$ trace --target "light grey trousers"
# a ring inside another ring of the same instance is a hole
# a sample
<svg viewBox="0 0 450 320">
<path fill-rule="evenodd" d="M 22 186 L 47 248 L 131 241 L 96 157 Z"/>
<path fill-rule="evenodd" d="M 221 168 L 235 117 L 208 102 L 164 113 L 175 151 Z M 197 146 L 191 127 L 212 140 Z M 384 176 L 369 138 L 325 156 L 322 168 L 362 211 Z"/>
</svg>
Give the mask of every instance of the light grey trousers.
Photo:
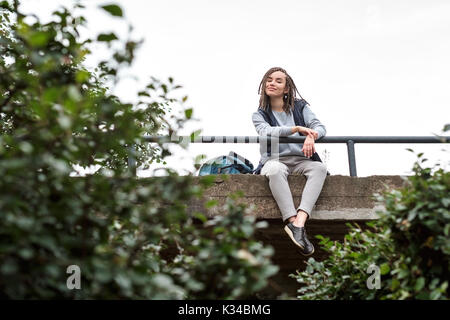
<svg viewBox="0 0 450 320">
<path fill-rule="evenodd" d="M 283 156 L 276 160 L 272 159 L 267 161 L 261 169 L 261 175 L 265 175 L 269 180 L 269 186 L 281 212 L 283 221 L 285 221 L 292 216 L 296 216 L 299 209 L 305 211 L 310 218 L 313 208 L 321 192 L 327 173 L 326 165 L 321 162 L 312 160 L 308 158 L 300 156 Z M 287 178 L 289 174 L 302 174 L 306 176 L 307 180 L 302 193 L 301 202 L 296 210 L 288 182 Z"/>
</svg>

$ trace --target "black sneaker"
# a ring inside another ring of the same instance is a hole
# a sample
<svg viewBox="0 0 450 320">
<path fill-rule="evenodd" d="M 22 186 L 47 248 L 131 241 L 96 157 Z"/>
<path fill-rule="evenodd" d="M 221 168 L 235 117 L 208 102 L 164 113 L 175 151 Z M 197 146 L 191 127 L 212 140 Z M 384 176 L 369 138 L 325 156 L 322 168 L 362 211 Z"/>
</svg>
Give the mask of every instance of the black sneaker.
<svg viewBox="0 0 450 320">
<path fill-rule="evenodd" d="M 292 224 L 293 223 L 289 223 L 283 228 L 290 237 L 295 244 L 301 249 L 301 253 L 305 256 L 308 256 L 314 253 L 314 248 L 312 244 L 308 239 L 306 233 L 306 231 L 304 227 L 297 227 Z"/>
</svg>

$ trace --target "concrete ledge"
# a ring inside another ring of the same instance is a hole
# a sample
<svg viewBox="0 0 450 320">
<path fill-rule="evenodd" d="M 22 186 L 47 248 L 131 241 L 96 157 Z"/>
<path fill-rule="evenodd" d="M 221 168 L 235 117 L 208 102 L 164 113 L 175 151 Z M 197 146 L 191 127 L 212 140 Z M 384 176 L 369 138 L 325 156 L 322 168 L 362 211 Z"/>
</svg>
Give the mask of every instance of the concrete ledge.
<svg viewBox="0 0 450 320">
<path fill-rule="evenodd" d="M 215 175 L 215 183 L 204 192 L 202 199 L 194 199 L 188 205 L 188 212 L 200 211 L 210 217 L 226 213 L 226 209 L 222 207 L 230 193 L 240 190 L 244 192 L 245 196 L 237 200 L 238 203 L 246 203 L 249 207 L 248 213 L 268 222 L 268 228 L 259 230 L 256 235 L 256 239 L 274 248 L 273 263 L 279 266 L 279 272 L 270 279 L 269 285 L 262 293 L 261 299 L 274 299 L 286 294 L 291 297 L 296 297 L 299 284 L 288 275 L 295 274 L 297 270 L 305 270 L 308 257 L 302 256 L 283 229 L 284 225 L 281 219 L 281 214 L 269 188 L 268 180 L 264 175 Z M 383 204 L 377 202 L 373 194 L 402 187 L 407 182 L 400 176 L 379 176 L 359 177 L 339 176 L 327 176 L 321 193 L 313 210 L 311 218 L 306 225 L 308 236 L 315 248 L 315 252 L 312 257 L 319 261 L 327 257 L 327 253 L 320 248 L 319 242 L 316 236 L 320 234 L 333 240 L 342 241 L 348 230 L 347 223 L 357 223 L 360 227 L 365 228 L 365 222 L 378 218 L 376 211 L 385 209 Z M 299 206 L 306 179 L 303 175 L 289 175 L 288 179 L 295 206 Z M 219 205 L 208 209 L 203 206 L 204 202 L 209 200 L 217 200 Z M 194 177 L 194 182 L 197 183 L 201 177 Z"/>
<path fill-rule="evenodd" d="M 311 215 L 311 220 L 369 220 L 378 218 L 376 211 L 383 209 L 383 205 L 376 202 L 373 193 L 380 193 L 384 190 L 389 190 L 401 187 L 405 182 L 401 176 L 381 176 L 355 177 L 336 175 L 338 176 L 327 176 L 321 193 Z M 254 209 L 252 213 L 259 219 L 281 219 L 281 214 L 269 188 L 268 180 L 265 176 L 255 175 L 237 174 L 239 175 L 213 175 L 216 177 L 215 184 L 205 191 L 202 199 L 193 199 L 188 206 L 188 212 L 198 211 L 203 212 L 210 217 L 223 213 L 222 205 L 224 205 L 228 194 L 240 190 L 244 192 L 245 196 L 236 202 L 246 204 Z M 295 206 L 299 206 L 306 179 L 304 175 L 289 175 L 288 179 Z M 203 205 L 206 200 L 217 200 L 219 205 L 206 209 Z M 196 183 L 202 177 L 194 177 Z"/>
</svg>

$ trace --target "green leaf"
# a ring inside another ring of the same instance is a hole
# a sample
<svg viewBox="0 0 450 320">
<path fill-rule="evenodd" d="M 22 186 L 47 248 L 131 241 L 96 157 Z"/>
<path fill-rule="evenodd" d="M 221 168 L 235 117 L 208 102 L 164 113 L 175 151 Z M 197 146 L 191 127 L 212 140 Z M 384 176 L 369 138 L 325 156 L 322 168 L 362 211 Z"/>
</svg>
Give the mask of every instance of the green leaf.
<svg viewBox="0 0 450 320">
<path fill-rule="evenodd" d="M 430 300 L 436 300 L 440 298 L 441 294 L 442 293 L 438 290 L 433 290 L 430 295 Z"/>
<path fill-rule="evenodd" d="M 51 36 L 50 33 L 46 32 L 36 32 L 32 34 L 29 40 L 31 45 L 35 47 L 41 47 L 46 45 Z"/>
<path fill-rule="evenodd" d="M 318 234 L 319 235 L 315 235 L 315 239 L 316 238 L 320 240 L 324 240 L 324 237 L 322 235 Z"/>
<path fill-rule="evenodd" d="M 385 274 L 389 273 L 390 269 L 389 265 L 386 263 L 382 264 L 381 263 L 380 270 L 380 274 L 383 275 L 387 275 Z"/>
<path fill-rule="evenodd" d="M 138 96 L 143 96 L 150 97 L 150 93 L 149 95 L 148 93 L 144 91 L 140 91 L 138 94 Z"/>
<path fill-rule="evenodd" d="M 444 132 L 449 131 L 450 131 L 450 124 L 446 124 L 443 129 Z"/>
<path fill-rule="evenodd" d="M 201 177 L 199 181 L 201 185 L 205 187 L 209 187 L 209 186 L 213 185 L 216 179 L 215 175 L 206 175 Z"/>
<path fill-rule="evenodd" d="M 361 254 L 357 252 L 351 252 L 349 255 L 350 257 L 356 260 L 357 259 L 361 256 Z"/>
<path fill-rule="evenodd" d="M 123 16 L 123 12 L 121 8 L 117 5 L 105 5 L 100 7 L 109 13 L 114 16 L 121 17 Z"/>
<path fill-rule="evenodd" d="M 444 207 L 449 207 L 450 205 L 450 198 L 444 197 L 446 198 L 442 198 L 441 201 Z"/>
<path fill-rule="evenodd" d="M 415 218 L 417 214 L 417 210 L 413 210 L 409 212 L 408 215 L 407 220 L 410 221 L 414 220 L 414 218 Z"/>
<path fill-rule="evenodd" d="M 205 201 L 205 206 L 206 208 L 210 208 L 216 206 L 218 204 L 218 200 L 216 200 L 212 199 L 214 200 L 210 200 L 206 202 Z"/>
<path fill-rule="evenodd" d="M 408 208 L 402 203 L 398 203 L 395 205 L 395 209 L 398 211 L 402 211 Z"/>
<path fill-rule="evenodd" d="M 192 116 L 193 110 L 191 107 L 190 109 L 186 109 L 185 111 L 185 115 L 187 119 L 190 119 Z"/>
<path fill-rule="evenodd" d="M 11 11 L 13 11 L 14 10 L 12 6 L 12 3 L 10 8 L 10 6 L 8 2 L 9 1 L 3 0 L 5 1 L 1 1 L 0 4 L 0 8 L 5 9 Z"/>
<path fill-rule="evenodd" d="M 217 226 L 219 227 L 215 227 L 213 230 L 213 233 L 216 234 L 225 232 L 227 230 L 223 227 L 221 226 Z"/>
<path fill-rule="evenodd" d="M 76 74 L 76 81 L 79 83 L 83 83 L 89 80 L 90 74 L 88 71 L 82 70 L 78 70 Z"/>
<path fill-rule="evenodd" d="M 425 285 L 425 279 L 423 277 L 419 277 L 421 278 L 418 278 L 415 284 L 414 290 L 417 292 L 420 292 L 418 291 L 422 290 Z"/>
<path fill-rule="evenodd" d="M 450 233 L 450 224 L 446 224 L 444 228 L 444 232 L 445 236 L 448 236 Z"/>
<path fill-rule="evenodd" d="M 208 220 L 207 219 L 205 215 L 199 212 L 195 212 L 197 213 L 194 213 L 194 217 L 198 218 L 200 220 L 204 223 Z"/>
<path fill-rule="evenodd" d="M 190 141 L 192 142 L 196 140 L 200 135 L 202 131 L 202 129 L 198 129 L 200 130 L 197 130 L 191 133 L 190 137 Z"/>
<path fill-rule="evenodd" d="M 116 35 L 113 33 L 107 33 L 109 34 L 101 33 L 103 34 L 99 34 L 97 38 L 98 41 L 107 42 L 113 41 L 118 39 Z"/>
</svg>

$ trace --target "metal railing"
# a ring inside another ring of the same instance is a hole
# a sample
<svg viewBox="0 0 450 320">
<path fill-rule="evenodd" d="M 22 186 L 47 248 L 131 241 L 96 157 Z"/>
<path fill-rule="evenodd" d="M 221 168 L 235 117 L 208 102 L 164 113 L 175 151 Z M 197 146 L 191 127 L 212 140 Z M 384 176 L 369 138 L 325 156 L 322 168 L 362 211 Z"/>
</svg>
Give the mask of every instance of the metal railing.
<svg viewBox="0 0 450 320">
<path fill-rule="evenodd" d="M 315 143 L 345 143 L 347 146 L 349 169 L 350 176 L 355 177 L 357 176 L 355 153 L 355 143 L 410 143 L 414 144 L 421 143 L 450 143 L 450 136 L 327 136 L 315 141 Z M 147 136 L 143 139 L 148 142 L 169 143 L 178 143 L 182 142 L 197 143 L 258 143 L 274 139 L 274 137 L 266 136 L 199 136 L 195 137 L 187 136 Z M 303 143 L 306 137 L 304 136 L 296 137 L 276 137 L 279 143 Z M 133 157 L 130 155 L 128 162 L 130 168 L 135 176 L 136 173 L 136 163 Z"/>
</svg>

